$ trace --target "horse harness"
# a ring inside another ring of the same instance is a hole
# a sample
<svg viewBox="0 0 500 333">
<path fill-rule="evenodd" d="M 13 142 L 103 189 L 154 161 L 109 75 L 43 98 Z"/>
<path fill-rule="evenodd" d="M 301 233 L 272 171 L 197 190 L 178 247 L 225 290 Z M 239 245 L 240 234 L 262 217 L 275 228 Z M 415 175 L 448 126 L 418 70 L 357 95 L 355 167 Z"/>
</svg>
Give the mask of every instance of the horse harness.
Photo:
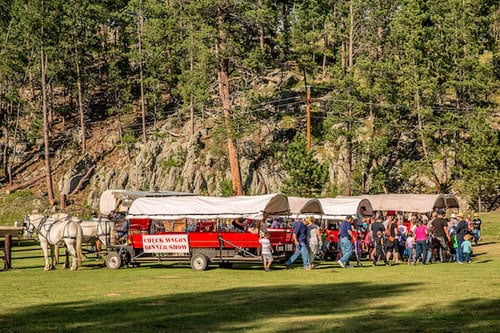
<svg viewBox="0 0 500 333">
<path fill-rule="evenodd" d="M 43 217 L 37 227 L 34 223 L 32 223 L 30 219 L 28 219 L 29 223 L 30 224 L 34 226 L 40 236 L 44 238 L 47 242 L 51 243 L 49 239 L 50 235 L 50 233 L 54 225 L 59 222 L 62 222 L 65 218 L 54 219 L 49 223 L 45 223 L 49 220 L 45 217 Z M 61 239 L 76 239 L 76 237 L 72 236 L 69 235 L 69 226 L 72 222 L 69 218 L 64 226 L 63 233 L 63 234 Z M 41 232 L 43 227 L 45 234 Z"/>
</svg>

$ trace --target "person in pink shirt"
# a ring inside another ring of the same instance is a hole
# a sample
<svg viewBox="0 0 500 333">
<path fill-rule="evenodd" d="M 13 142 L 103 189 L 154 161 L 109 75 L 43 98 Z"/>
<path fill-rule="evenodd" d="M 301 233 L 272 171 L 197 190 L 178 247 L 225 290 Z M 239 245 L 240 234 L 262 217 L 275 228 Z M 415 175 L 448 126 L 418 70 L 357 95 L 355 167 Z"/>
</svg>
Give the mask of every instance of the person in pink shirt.
<svg viewBox="0 0 500 333">
<path fill-rule="evenodd" d="M 367 259 L 371 261 L 372 260 L 373 260 L 372 256 L 373 244 L 373 239 L 371 230 L 369 230 L 366 234 L 364 239 L 363 241 L 363 245 L 365 253 L 367 253 Z"/>
<path fill-rule="evenodd" d="M 415 237 L 416 247 L 416 253 L 414 261 L 415 266 L 420 256 L 421 254 L 422 256 L 422 264 L 424 265 L 426 264 L 427 254 L 427 247 L 426 243 L 427 237 L 427 226 L 423 225 L 422 220 L 418 219 L 417 224 L 417 226 L 414 233 Z"/>
</svg>

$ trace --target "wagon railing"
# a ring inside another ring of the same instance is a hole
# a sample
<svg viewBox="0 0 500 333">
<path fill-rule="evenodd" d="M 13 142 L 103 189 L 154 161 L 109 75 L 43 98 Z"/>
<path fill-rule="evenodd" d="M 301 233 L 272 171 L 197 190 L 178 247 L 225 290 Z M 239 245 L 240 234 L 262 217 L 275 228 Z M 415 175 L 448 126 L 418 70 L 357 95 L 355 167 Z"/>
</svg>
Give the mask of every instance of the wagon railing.
<svg viewBox="0 0 500 333">
<path fill-rule="evenodd" d="M 226 244 L 226 243 L 238 250 L 252 257 L 260 257 L 238 246 L 230 241 L 226 240 L 220 235 L 218 237 L 220 244 L 220 255 L 222 258 L 222 249 L 224 248 L 224 244 Z"/>
</svg>

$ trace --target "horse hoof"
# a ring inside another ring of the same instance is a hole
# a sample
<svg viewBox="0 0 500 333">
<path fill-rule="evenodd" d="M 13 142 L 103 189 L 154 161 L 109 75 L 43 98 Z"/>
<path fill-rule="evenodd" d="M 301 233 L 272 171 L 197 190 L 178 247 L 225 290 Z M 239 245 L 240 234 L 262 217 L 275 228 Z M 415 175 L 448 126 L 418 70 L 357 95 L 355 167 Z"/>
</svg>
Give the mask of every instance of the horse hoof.
<svg viewBox="0 0 500 333">
<path fill-rule="evenodd" d="M 52 269 L 49 267 L 44 267 L 44 271 L 49 271 Z"/>
</svg>

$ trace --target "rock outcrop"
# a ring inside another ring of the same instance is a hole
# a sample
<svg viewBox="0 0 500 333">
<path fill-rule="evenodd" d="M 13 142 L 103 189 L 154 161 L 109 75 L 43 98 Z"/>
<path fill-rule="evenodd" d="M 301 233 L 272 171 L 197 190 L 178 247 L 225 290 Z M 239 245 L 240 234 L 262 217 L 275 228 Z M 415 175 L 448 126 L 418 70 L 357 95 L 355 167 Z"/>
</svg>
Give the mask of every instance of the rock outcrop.
<svg viewBox="0 0 500 333">
<path fill-rule="evenodd" d="M 90 182 L 90 186 L 87 205 L 94 207 L 98 206 L 99 194 L 105 190 L 113 188 L 131 190 L 152 190 L 156 187 L 161 191 L 177 191 L 216 195 L 222 195 L 224 190 L 224 183 L 229 184 L 231 177 L 227 157 L 224 153 L 225 149 L 225 143 L 216 142 L 207 130 L 200 130 L 191 137 L 185 136 L 175 136 L 168 134 L 167 128 L 171 128 L 167 123 L 159 132 L 166 135 L 149 136 L 147 144 L 136 142 L 131 150 L 130 161 L 125 151 L 121 151 L 115 154 L 122 155 L 113 159 L 113 165 L 106 159 L 99 162 Z M 257 148 L 255 142 L 259 141 L 260 147 L 267 147 L 273 138 L 270 132 L 255 140 L 249 139 L 237 143 L 241 151 L 252 145 L 252 151 L 246 151 L 240 155 L 240 166 L 242 174 L 242 181 L 248 194 L 257 194 L 275 192 L 279 191 L 284 173 L 278 166 L 274 165 L 265 150 Z M 66 188 L 72 185 L 67 182 Z M 187 133 L 187 130 L 180 133 Z"/>
</svg>

